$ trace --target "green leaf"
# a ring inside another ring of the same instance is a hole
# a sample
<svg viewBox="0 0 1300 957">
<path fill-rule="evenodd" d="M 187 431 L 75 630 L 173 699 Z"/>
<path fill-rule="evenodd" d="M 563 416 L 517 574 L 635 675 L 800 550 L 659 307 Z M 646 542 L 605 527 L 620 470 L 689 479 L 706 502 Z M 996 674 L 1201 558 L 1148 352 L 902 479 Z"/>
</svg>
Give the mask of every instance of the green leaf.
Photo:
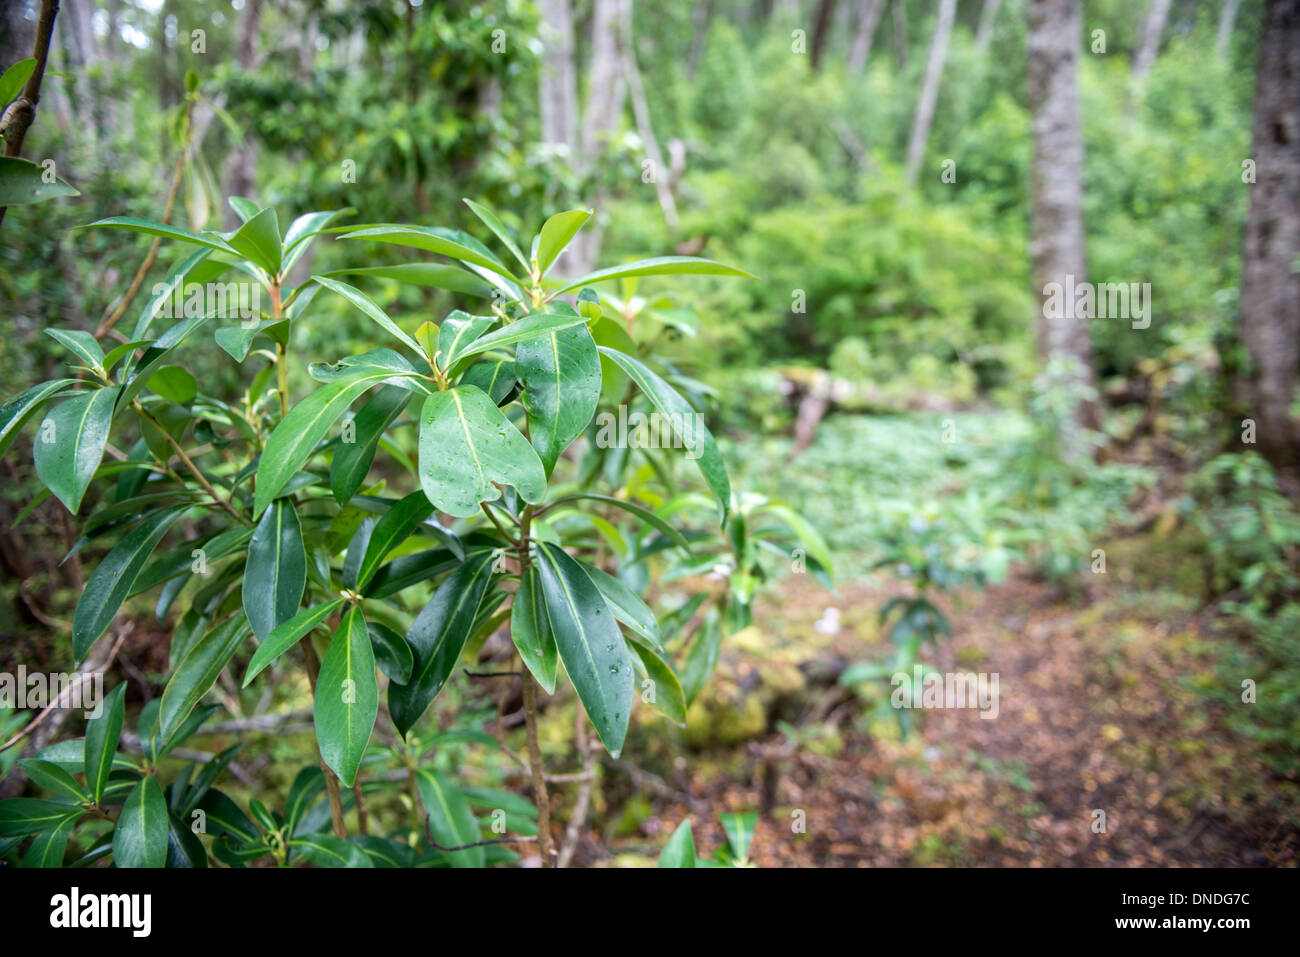
<svg viewBox="0 0 1300 957">
<path fill-rule="evenodd" d="M 720 648 L 721 636 L 717 613 L 714 609 L 710 609 L 699 629 L 681 671 L 681 681 L 688 705 L 694 702 L 715 669 Z"/>
<path fill-rule="evenodd" d="M 427 812 L 429 828 L 437 843 L 444 847 L 459 847 L 479 841 L 477 821 L 466 799 L 441 773 L 421 767 L 417 772 L 417 785 Z M 456 867 L 482 867 L 485 862 L 484 848 L 480 846 L 447 853 L 448 860 Z"/>
<path fill-rule="evenodd" d="M 690 556 L 691 554 L 690 544 L 680 532 L 667 523 L 664 519 L 647 509 L 633 502 L 604 495 L 591 493 L 582 493 L 563 496 L 554 501 L 553 505 L 585 499 L 602 502 L 628 512 L 658 530 L 681 548 Z"/>
<path fill-rule="evenodd" d="M 464 197 L 463 201 L 478 218 L 482 221 L 516 258 L 526 272 L 529 267 L 528 261 L 510 235 L 508 231 L 493 211 L 484 205 Z"/>
<path fill-rule="evenodd" d="M 348 788 L 353 785 L 377 716 L 378 696 L 374 658 L 370 635 L 359 607 L 353 605 L 345 614 L 332 639 L 321 665 L 314 696 L 314 724 L 322 758 Z"/>
<path fill-rule="evenodd" d="M 471 344 L 485 333 L 498 320 L 493 316 L 473 316 L 456 309 L 445 318 L 438 330 L 437 347 L 437 360 L 439 369 L 447 370 Z"/>
<path fill-rule="evenodd" d="M 0 207 L 24 205 L 62 196 L 79 196 L 79 192 L 64 180 L 56 176 L 52 182 L 45 182 L 46 173 L 44 169 L 28 161 L 13 157 L 0 157 Z"/>
<path fill-rule="evenodd" d="M 667 418 L 691 457 L 695 458 L 702 474 L 714 492 L 721 508 L 721 524 L 725 525 L 730 506 L 730 485 L 725 466 L 715 441 L 700 415 L 666 382 L 637 359 L 624 353 L 604 347 L 598 347 L 599 351 L 615 362 L 630 376 L 659 412 Z"/>
<path fill-rule="evenodd" d="M 64 330 L 48 328 L 44 330 L 46 334 L 57 341 L 76 355 L 89 367 L 93 369 L 101 367 L 104 360 L 104 354 L 98 342 L 89 332 L 82 330 Z"/>
<path fill-rule="evenodd" d="M 320 867 L 365 868 L 373 867 L 370 857 L 359 847 L 349 841 L 333 835 L 315 834 L 296 836 L 290 843 L 291 848 L 308 860 Z"/>
<path fill-rule="evenodd" d="M 311 277 L 313 281 L 345 298 L 393 336 L 397 338 L 417 355 L 423 354 L 419 344 L 410 336 L 399 328 L 395 322 L 371 299 L 353 286 L 321 275 Z"/>
<path fill-rule="evenodd" d="M 524 389 L 524 406 L 528 412 L 529 436 L 548 475 L 565 449 L 585 431 L 595 413 L 601 391 L 601 368 L 595 342 L 585 325 L 553 330 L 539 337 L 520 343 L 516 350 L 515 366 L 516 374 Z"/>
<path fill-rule="evenodd" d="M 544 275 L 576 234 L 592 215 L 590 210 L 575 209 L 556 214 L 547 219 L 539 233 L 536 252 L 539 271 Z"/>
<path fill-rule="evenodd" d="M 307 213 L 296 218 L 285 233 L 283 243 L 285 254 L 281 269 L 281 274 L 287 274 L 293 266 L 309 247 L 313 239 L 332 222 L 340 216 L 353 211 L 350 207 L 338 210 Z"/>
<path fill-rule="evenodd" d="M 557 644 L 560 657 L 589 716 L 608 751 L 617 758 L 623 746 L 632 704 L 633 666 L 623 637 L 603 597 L 581 564 L 557 546 L 538 541 L 537 554 L 540 579 L 549 621 Z"/>
<path fill-rule="evenodd" d="M 271 433 L 260 457 L 257 473 L 254 514 L 259 515 L 309 457 L 335 422 L 358 396 L 391 374 L 377 371 L 361 374 L 354 378 L 323 385 L 298 403 Z"/>
<path fill-rule="evenodd" d="M 247 687 L 254 677 L 271 664 L 281 655 L 329 617 L 344 602 L 345 598 L 337 598 L 323 604 L 304 609 L 290 619 L 277 626 L 259 645 L 248 665 L 242 686 Z"/>
<path fill-rule="evenodd" d="M 471 631 L 490 579 L 494 556 L 492 551 L 487 549 L 469 554 L 464 563 L 444 581 L 412 624 L 406 637 L 414 655 L 414 669 L 406 685 L 389 685 L 389 708 L 395 728 L 404 736 L 425 711 L 453 671 Z"/>
<path fill-rule="evenodd" d="M 157 545 L 188 506 L 180 506 L 150 515 L 124 536 L 99 564 L 88 580 L 79 599 L 73 618 L 72 638 L 74 655 L 77 661 L 82 661 L 93 645 L 106 631 L 123 602 L 132 591 L 134 584 Z"/>
<path fill-rule="evenodd" d="M 159 715 L 159 733 L 164 740 L 170 738 L 197 704 L 214 684 L 221 672 L 249 633 L 248 623 L 243 612 L 238 611 L 203 636 L 179 664 L 164 690 Z"/>
<path fill-rule="evenodd" d="M 151 378 L 150 387 L 156 394 L 169 401 L 181 405 L 187 405 L 196 397 L 198 390 L 197 380 L 192 373 L 180 366 L 171 365 L 158 368 Z"/>
<path fill-rule="evenodd" d="M 36 62 L 35 58 L 31 57 L 17 61 L 9 66 L 0 77 L 0 110 L 12 101 L 17 98 L 35 70 Z"/>
<path fill-rule="evenodd" d="M 466 263 L 483 267 L 502 276 L 515 278 L 506 266 L 479 242 L 463 232 L 439 227 L 419 227 L 384 224 L 375 226 L 361 227 L 348 232 L 341 238 L 350 239 L 363 239 L 417 248 L 454 258 Z"/>
<path fill-rule="evenodd" d="M 461 518 L 477 513 L 481 502 L 496 500 L 500 494 L 494 482 L 513 486 L 525 501 L 536 504 L 546 493 L 546 475 L 538 456 L 526 439 L 481 389 L 459 386 L 447 391 L 434 393 L 426 399 L 421 414 L 419 436 L 419 471 L 422 488 L 435 508 Z"/>
<path fill-rule="evenodd" d="M 338 504 L 345 505 L 363 484 L 384 431 L 402 413 L 412 396 L 411 392 L 401 387 L 389 385 L 382 388 L 364 404 L 354 417 L 351 442 L 341 442 L 334 452 L 330 472 L 331 489 Z M 349 435 L 345 430 L 344 439 Z"/>
<path fill-rule="evenodd" d="M 202 843 L 189 825 L 169 814 L 168 825 L 168 845 L 165 868 L 208 868 L 207 854 Z"/>
<path fill-rule="evenodd" d="M 584 568 L 605 599 L 616 619 L 657 649 L 662 649 L 662 640 L 658 623 L 651 609 L 623 582 L 598 568 L 584 564 Z"/>
<path fill-rule="evenodd" d="M 694 868 L 696 864 L 696 857 L 691 823 L 688 818 L 682 822 L 672 835 L 661 853 L 658 863 L 659 868 Z"/>
<path fill-rule="evenodd" d="M 63 821 L 69 817 L 78 818 L 82 813 L 80 808 L 66 803 L 22 797 L 0 801 L 0 837 L 19 837 L 52 830 L 60 826 Z"/>
<path fill-rule="evenodd" d="M 121 389 L 110 387 L 80 394 L 61 402 L 46 415 L 40 426 L 34 448 L 35 468 L 42 482 L 70 511 L 75 514 L 102 458 L 107 441 L 114 408 Z"/>
<path fill-rule="evenodd" d="M 495 404 L 500 405 L 516 384 L 515 361 L 507 359 L 489 359 L 472 364 L 459 379 L 460 385 L 477 387 L 487 394 Z"/>
<path fill-rule="evenodd" d="M 99 228 L 119 228 L 202 246 L 237 256 L 241 255 L 219 237 L 211 237 L 197 234 L 175 227 L 130 217 L 112 217 L 76 228 L 80 229 Z M 137 326 L 134 335 L 138 336 L 142 331 Z"/>
<path fill-rule="evenodd" d="M 26 390 L 0 407 L 0 457 L 4 454 L 16 438 L 23 426 L 47 403 L 62 393 L 65 388 L 76 383 L 75 379 L 63 378 L 41 383 Z"/>
<path fill-rule="evenodd" d="M 771 501 L 754 510 L 753 514 L 756 518 L 759 514 L 768 513 L 785 523 L 807 547 L 808 555 L 829 572 L 832 566 L 832 561 L 829 549 L 820 533 L 803 517 L 783 502 Z"/>
<path fill-rule="evenodd" d="M 53 792 L 60 797 L 78 802 L 87 800 L 87 792 L 72 776 L 69 772 L 58 765 L 47 761 L 33 758 L 21 760 L 17 763 L 31 781 L 45 790 Z"/>
<path fill-rule="evenodd" d="M 261 518 L 250 542 L 242 589 L 243 607 L 255 635 L 262 641 L 277 627 L 294 616 L 298 611 L 306 585 L 306 553 L 300 524 L 292 502 L 282 498 L 274 501 Z"/>
<path fill-rule="evenodd" d="M 447 368 L 454 362 L 498 348 L 530 339 L 555 331 L 581 325 L 587 321 L 580 316 L 570 313 L 533 313 L 490 333 L 480 336 L 456 351 L 448 360 Z"/>
<path fill-rule="evenodd" d="M 757 278 L 747 272 L 710 260 L 692 257 L 669 256 L 647 259 L 599 270 L 565 285 L 552 294 L 551 298 L 593 283 L 636 276 L 661 275 L 706 274 Z"/>
<path fill-rule="evenodd" d="M 415 491 L 395 504 L 376 522 L 359 567 L 356 587 L 362 589 L 368 584 L 387 554 L 409 536 L 432 512 L 432 505 L 422 491 Z"/>
<path fill-rule="evenodd" d="M 135 787 L 127 798 L 114 831 L 112 844 L 115 867 L 123 868 L 162 868 L 167 860 L 169 823 L 166 803 L 156 776 L 146 775 Z"/>
<path fill-rule="evenodd" d="M 84 749 L 84 768 L 87 790 L 93 803 L 98 804 L 102 796 L 113 765 L 124 720 L 124 697 L 126 686 L 124 682 L 118 685 L 102 702 L 100 715 L 87 721 Z"/>
<path fill-rule="evenodd" d="M 492 287 L 472 273 L 459 266 L 436 263 L 407 263 L 388 266 L 365 267 L 334 270 L 319 274 L 323 277 L 331 278 L 342 275 L 368 276 L 432 288 L 438 288 L 487 299 L 492 297 Z"/>
<path fill-rule="evenodd" d="M 684 692 L 679 679 L 666 659 L 659 652 L 635 639 L 629 644 L 642 673 L 652 684 L 652 700 L 646 696 L 644 687 L 641 692 L 643 700 L 656 710 L 680 726 L 685 726 L 687 706 Z"/>
<path fill-rule="evenodd" d="M 139 315 L 130 337 L 133 340 L 143 339 L 162 305 L 169 300 L 174 299 L 176 288 L 192 281 L 191 274 L 194 269 L 206 261 L 213 251 L 211 248 L 203 248 L 178 262 L 167 274 L 163 283 L 155 285 L 150 298 Z"/>
<path fill-rule="evenodd" d="M 735 859 L 739 861 L 747 860 L 747 855 L 756 826 L 757 816 L 754 812 L 748 813 L 731 813 L 719 814 L 719 819 L 722 824 Z"/>
<path fill-rule="evenodd" d="M 511 637 L 525 665 L 548 695 L 554 692 L 558 662 L 558 652 L 545 607 L 537 568 L 530 566 L 522 577 L 514 599 L 511 614 Z"/>
<path fill-rule="evenodd" d="M 260 212 L 260 209 L 256 203 L 249 199 L 239 196 L 230 196 L 227 201 L 231 208 L 239 217 L 242 223 L 246 223 Z"/>
<path fill-rule="evenodd" d="M 404 684 L 409 681 L 414 665 L 414 658 L 410 647 L 405 638 L 383 624 L 376 622 L 367 622 L 377 664 L 391 680 L 399 684 Z"/>
<path fill-rule="evenodd" d="M 81 815 L 77 814 L 70 814 L 57 823 L 52 829 L 43 832 L 34 838 L 30 847 L 20 866 L 24 868 L 55 868 L 62 867 L 67 845 Z"/>
<path fill-rule="evenodd" d="M 249 219 L 227 240 L 227 244 L 237 252 L 263 269 L 274 279 L 279 276 L 281 270 L 282 248 L 277 217 L 274 208 L 268 207 Z"/>
</svg>

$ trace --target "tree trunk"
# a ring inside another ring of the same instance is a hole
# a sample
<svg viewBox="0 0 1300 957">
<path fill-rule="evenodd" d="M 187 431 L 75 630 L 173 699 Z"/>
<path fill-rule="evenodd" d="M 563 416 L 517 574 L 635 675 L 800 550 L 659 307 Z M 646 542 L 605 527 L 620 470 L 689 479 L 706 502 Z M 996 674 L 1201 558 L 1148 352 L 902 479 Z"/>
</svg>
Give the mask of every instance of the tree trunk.
<svg viewBox="0 0 1300 957">
<path fill-rule="evenodd" d="M 1215 45 L 1216 55 L 1220 58 L 1227 56 L 1232 33 L 1239 4 L 1239 0 L 1223 0 L 1219 18 Z"/>
<path fill-rule="evenodd" d="M 1028 7 L 1028 63 L 1027 92 L 1032 121 L 1033 157 L 1031 175 L 1031 259 L 1036 298 L 1043 303 L 1048 283 L 1083 283 L 1086 277 L 1085 238 L 1082 205 L 1083 143 L 1078 110 L 1078 53 L 1082 38 L 1080 0 L 1030 0 Z M 1068 386 L 1096 391 L 1091 365 L 1090 335 L 1086 319 L 1065 318 L 1071 314 L 1043 308 L 1037 321 L 1038 354 L 1046 362 L 1065 359 L 1070 366 L 1062 375 Z M 1094 398 L 1084 396 L 1075 407 L 1075 421 L 1091 428 L 1099 424 L 1099 411 Z M 1066 438 L 1067 449 L 1078 450 L 1078 436 Z"/>
<path fill-rule="evenodd" d="M 910 135 L 907 155 L 905 179 L 908 185 L 914 184 L 923 158 L 933 117 L 950 34 L 955 14 L 956 0 L 940 0 L 940 8 L 928 58 L 921 91 Z"/>
<path fill-rule="evenodd" d="M 624 58 L 624 29 L 630 18 L 630 0 L 595 0 L 592 17 L 591 54 L 587 79 L 587 92 L 581 116 L 578 158 L 574 165 L 580 178 L 590 175 L 600 154 L 617 132 L 626 92 L 626 78 Z M 601 236 L 600 220 L 593 218 L 574 239 L 556 267 L 566 275 L 581 276 L 593 270 L 597 261 Z M 596 187 L 584 200 L 595 209 L 601 206 L 604 198 L 603 191 Z"/>
<path fill-rule="evenodd" d="M 255 192 L 257 160 L 259 152 L 257 140 L 245 134 L 242 142 L 234 143 L 226 162 L 222 189 L 225 197 L 238 196 L 253 198 L 249 194 Z M 236 57 L 241 70 L 248 71 L 254 68 L 257 62 L 255 42 L 259 31 L 264 0 L 246 0 L 236 44 Z M 242 221 L 227 203 L 222 212 L 225 230 L 234 230 Z"/>
<path fill-rule="evenodd" d="M 826 42 L 832 24 L 836 4 L 836 0 L 818 0 L 814 19 L 810 50 L 810 67 L 814 72 L 819 71 L 824 54 Z"/>
<path fill-rule="evenodd" d="M 676 236 L 679 222 L 673 188 L 678 171 L 666 166 L 654 131 L 636 56 L 630 3 L 626 3 L 624 11 L 624 64 L 628 88 L 639 134 L 650 162 L 656 195 L 669 230 Z M 684 154 L 680 159 L 684 165 Z"/>
<path fill-rule="evenodd" d="M 860 0 L 859 18 L 847 65 L 851 73 L 861 72 L 865 68 L 869 58 L 872 42 L 884 8 L 885 0 Z"/>
<path fill-rule="evenodd" d="M 540 116 L 541 138 L 544 143 L 565 148 L 570 162 L 575 162 L 578 146 L 578 108 L 572 15 L 569 0 L 539 0 L 538 6 L 541 14 L 543 50 L 540 66 Z"/>
<path fill-rule="evenodd" d="M 1300 254 L 1300 0 L 1267 0 L 1257 71 L 1251 153 L 1257 170 L 1245 232 L 1240 299 L 1240 332 L 1254 366 L 1254 381 L 1243 383 L 1257 427 L 1260 450 L 1280 467 L 1293 468 L 1300 464 L 1295 423 L 1289 410 L 1295 391 L 1300 348 L 1300 275 L 1294 267 Z"/>
<path fill-rule="evenodd" d="M 986 53 L 992 38 L 993 30 L 1001 5 L 1001 0 L 985 0 L 978 25 L 975 43 L 976 51 L 981 55 Z"/>
<path fill-rule="evenodd" d="M 900 73 L 906 69 L 908 52 L 908 34 L 907 13 L 905 5 L 906 0 L 892 0 L 892 15 L 893 35 L 892 40 L 897 68 Z"/>
<path fill-rule="evenodd" d="M 1150 0 L 1139 45 L 1134 55 L 1132 69 L 1133 76 L 1138 79 L 1144 78 L 1157 57 L 1160 41 L 1168 15 L 1171 0 Z"/>
</svg>

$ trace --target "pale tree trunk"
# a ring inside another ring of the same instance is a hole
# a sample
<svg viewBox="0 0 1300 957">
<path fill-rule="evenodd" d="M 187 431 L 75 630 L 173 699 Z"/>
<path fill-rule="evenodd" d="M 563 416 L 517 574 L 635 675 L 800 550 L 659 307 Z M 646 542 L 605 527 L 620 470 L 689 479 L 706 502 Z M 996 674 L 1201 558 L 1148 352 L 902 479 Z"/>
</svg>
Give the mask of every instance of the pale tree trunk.
<svg viewBox="0 0 1300 957">
<path fill-rule="evenodd" d="M 896 63 L 898 71 L 902 72 L 907 66 L 908 48 L 908 36 L 907 13 L 905 4 L 906 0 L 892 0 L 892 15 L 893 35 L 892 39 Z"/>
<path fill-rule="evenodd" d="M 905 179 L 908 185 L 914 184 L 923 158 L 932 122 L 950 34 L 955 14 L 956 0 L 940 0 L 938 16 L 925 71 L 922 88 L 912 126 L 907 154 Z"/>
<path fill-rule="evenodd" d="M 1293 468 L 1300 464 L 1296 425 L 1289 412 L 1295 391 L 1300 350 L 1300 274 L 1295 267 L 1300 255 L 1300 0 L 1267 0 L 1257 70 L 1251 157 L 1256 163 L 1256 181 L 1252 187 L 1243 254 L 1240 302 L 1240 332 L 1254 366 L 1254 379 L 1244 384 L 1261 451 L 1279 466 Z"/>
<path fill-rule="evenodd" d="M 1239 0 L 1223 0 L 1217 29 L 1215 50 L 1218 57 L 1222 58 L 1227 55 L 1232 33 L 1239 4 Z"/>
<path fill-rule="evenodd" d="M 977 29 L 975 44 L 976 51 L 982 55 L 986 53 L 990 44 L 995 24 L 1001 5 L 1001 0 L 985 0 Z"/>
<path fill-rule="evenodd" d="M 256 181 L 256 170 L 259 151 L 257 141 L 245 134 L 241 143 L 233 143 L 225 165 L 223 181 L 223 200 L 234 195 L 255 199 L 248 194 L 254 192 Z M 247 71 L 253 69 L 257 63 L 255 42 L 258 35 L 263 7 L 263 0 L 246 0 L 239 28 L 236 46 L 236 57 L 241 70 Z M 227 202 L 222 211 L 225 230 L 234 230 L 242 222 Z"/>
<path fill-rule="evenodd" d="M 1163 32 L 1169 11 L 1171 0 L 1150 0 L 1138 48 L 1135 52 L 1132 67 L 1132 75 L 1138 79 L 1145 77 L 1155 60 L 1159 50 L 1161 36 Z"/>
<path fill-rule="evenodd" d="M 1080 0 L 1030 0 L 1028 7 L 1028 61 L 1027 92 L 1032 121 L 1033 157 L 1031 175 L 1031 256 L 1035 296 L 1042 304 L 1048 283 L 1083 283 L 1086 277 L 1085 238 L 1082 205 L 1083 144 L 1078 107 L 1078 58 L 1082 35 Z M 1072 366 L 1065 374 L 1067 385 L 1096 393 L 1091 364 L 1090 334 L 1086 319 L 1067 318 L 1042 308 L 1037 323 L 1038 352 L 1044 363 L 1063 359 Z M 1097 427 L 1100 417 L 1095 398 L 1083 397 L 1075 408 L 1075 420 L 1083 426 Z M 1066 437 L 1067 449 L 1078 451 L 1078 437 Z"/>
<path fill-rule="evenodd" d="M 587 91 L 580 122 L 579 153 L 574 167 L 580 178 L 590 175 L 602 151 L 617 133 L 626 93 L 626 79 L 624 57 L 624 29 L 630 18 L 630 0 L 595 0 L 591 28 L 591 53 L 587 79 Z M 597 188 L 587 196 L 586 203 L 598 213 L 574 239 L 556 267 L 563 274 L 581 276 L 593 270 L 598 257 L 602 231 L 601 218 L 604 192 Z"/>
<path fill-rule="evenodd" d="M 569 0 L 539 0 L 543 49 L 540 65 L 540 116 L 541 138 L 544 143 L 564 148 L 570 162 L 575 162 L 578 148 L 578 105 L 572 15 Z"/>
<path fill-rule="evenodd" d="M 848 70 L 852 73 L 862 72 L 868 61 L 873 39 L 885 5 L 885 0 L 860 0 L 857 26 L 847 63 Z"/>
<path fill-rule="evenodd" d="M 679 172 L 675 158 L 673 169 L 666 166 L 654 131 L 636 56 L 631 13 L 631 4 L 625 5 L 624 36 L 624 61 L 628 88 L 640 138 L 643 142 L 649 163 L 657 198 L 669 230 L 676 235 L 679 223 L 674 193 L 674 185 Z M 684 166 L 684 154 L 679 159 Z"/>
<path fill-rule="evenodd" d="M 810 67 L 815 72 L 820 69 L 825 50 L 826 42 L 833 22 L 836 0 L 818 0 L 814 19 L 810 50 Z"/>
</svg>

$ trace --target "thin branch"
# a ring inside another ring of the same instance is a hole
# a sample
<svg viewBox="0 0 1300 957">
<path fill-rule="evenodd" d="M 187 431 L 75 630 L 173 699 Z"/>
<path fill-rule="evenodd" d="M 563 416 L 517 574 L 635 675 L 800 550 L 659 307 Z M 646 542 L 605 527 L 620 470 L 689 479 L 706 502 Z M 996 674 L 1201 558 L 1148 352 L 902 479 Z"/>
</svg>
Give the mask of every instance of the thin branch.
<svg viewBox="0 0 1300 957">
<path fill-rule="evenodd" d="M 35 61 L 34 69 L 17 100 L 5 111 L 2 128 L 5 135 L 5 157 L 19 157 L 28 130 L 35 118 L 55 20 L 59 10 L 58 0 L 43 0 L 38 20 L 33 53 Z M 0 223 L 2 223 L 7 207 L 0 206 Z"/>
</svg>

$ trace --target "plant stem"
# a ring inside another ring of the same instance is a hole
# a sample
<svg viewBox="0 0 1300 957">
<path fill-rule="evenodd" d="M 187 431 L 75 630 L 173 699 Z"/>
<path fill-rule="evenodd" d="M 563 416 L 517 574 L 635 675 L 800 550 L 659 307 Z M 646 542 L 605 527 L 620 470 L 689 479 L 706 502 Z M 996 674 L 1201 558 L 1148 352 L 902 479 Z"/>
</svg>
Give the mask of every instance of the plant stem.
<svg viewBox="0 0 1300 957">
<path fill-rule="evenodd" d="M 526 732 L 535 805 L 538 811 L 538 831 L 541 866 L 545 868 L 554 866 L 550 824 L 549 799 L 537 731 L 537 684 L 530 672 L 522 675 Z M 518 546 L 521 582 L 530 567 L 530 559 L 528 547 L 533 511 L 533 506 L 527 505 L 520 518 L 520 539 Z"/>
<path fill-rule="evenodd" d="M 5 111 L 6 125 L 4 129 L 5 146 L 4 153 L 5 157 L 16 157 L 20 154 L 27 131 L 34 120 L 49 51 L 55 20 L 59 10 L 58 0 L 43 0 L 38 18 L 33 54 L 35 61 L 34 69 L 17 100 Z M 3 220 L 7 207 L 0 206 L 0 223 Z"/>
<path fill-rule="evenodd" d="M 536 680 L 529 673 L 523 680 L 524 707 L 531 773 L 535 802 L 538 812 L 538 832 L 541 866 L 545 868 L 554 866 L 550 829 L 549 800 L 537 732 Z"/>
<path fill-rule="evenodd" d="M 174 437 L 143 408 L 142 404 L 137 399 L 132 401 L 132 407 L 141 418 L 155 427 L 163 436 L 191 473 L 216 504 L 223 508 L 238 521 L 245 524 L 251 524 L 250 520 L 241 514 L 230 504 L 229 500 L 221 498 L 208 480 L 196 466 Z"/>
<path fill-rule="evenodd" d="M 276 349 L 277 386 L 279 395 L 282 421 L 288 412 L 289 398 L 287 371 L 287 348 L 285 344 L 277 341 Z M 275 320 L 283 319 L 280 282 L 276 281 L 269 286 L 272 303 L 272 315 Z"/>
</svg>

